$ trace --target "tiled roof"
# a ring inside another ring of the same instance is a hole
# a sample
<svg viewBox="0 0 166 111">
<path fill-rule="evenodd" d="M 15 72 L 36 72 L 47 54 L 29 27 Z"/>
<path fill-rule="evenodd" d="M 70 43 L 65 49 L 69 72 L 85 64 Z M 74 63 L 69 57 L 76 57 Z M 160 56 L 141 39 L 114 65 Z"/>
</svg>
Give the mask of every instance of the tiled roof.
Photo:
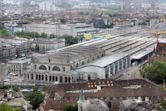
<svg viewBox="0 0 166 111">
<path fill-rule="evenodd" d="M 43 105 L 43 107 L 46 111 L 49 109 L 60 109 L 62 110 L 65 104 L 77 104 L 78 99 L 80 94 L 80 91 L 83 90 L 86 98 L 105 98 L 110 97 L 108 98 L 121 97 L 146 97 L 144 96 L 153 97 L 161 97 L 165 96 L 166 92 L 154 84 L 148 81 L 143 79 L 127 80 L 117 80 L 117 81 L 110 79 L 106 79 L 104 80 L 95 80 L 87 82 L 81 83 L 64 84 L 60 84 L 52 86 L 49 92 L 48 91 L 49 95 L 48 98 L 46 100 L 46 104 Z M 54 100 L 54 94 L 57 93 L 61 96 L 61 100 Z M 100 88 L 97 87 L 100 86 Z M 149 92 L 150 90 L 150 94 Z"/>
</svg>

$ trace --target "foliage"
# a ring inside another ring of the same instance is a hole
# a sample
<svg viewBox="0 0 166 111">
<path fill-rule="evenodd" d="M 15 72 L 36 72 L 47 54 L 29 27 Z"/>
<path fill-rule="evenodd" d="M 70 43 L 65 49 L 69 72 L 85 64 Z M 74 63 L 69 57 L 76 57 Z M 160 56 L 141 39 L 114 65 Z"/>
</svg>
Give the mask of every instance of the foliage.
<svg viewBox="0 0 166 111">
<path fill-rule="evenodd" d="M 145 65 L 140 71 L 143 77 L 148 78 L 148 79 L 158 83 L 162 83 L 164 78 L 165 80 L 166 78 L 166 62 L 159 61 L 155 61 L 151 64 L 147 65 Z"/>
<path fill-rule="evenodd" d="M 65 111 L 78 111 L 78 106 L 76 105 L 65 105 L 64 110 Z"/>
<path fill-rule="evenodd" d="M 82 36 L 72 37 L 74 36 L 65 35 L 60 37 L 60 38 L 64 38 L 65 39 L 65 43 L 68 47 L 68 45 L 76 44 L 84 39 L 83 38 Z"/>
<path fill-rule="evenodd" d="M 104 26 L 107 28 L 113 28 L 115 24 L 114 23 L 110 23 L 110 24 Z"/>
<path fill-rule="evenodd" d="M 43 91 L 46 92 L 47 92 L 49 88 L 50 87 L 46 85 L 43 87 Z"/>
<path fill-rule="evenodd" d="M 10 35 L 9 31 L 5 30 L 7 29 L 1 28 L 0 31 L 0 35 L 3 36 L 10 36 Z"/>
<path fill-rule="evenodd" d="M 43 38 L 47 38 L 48 35 L 45 33 L 41 33 L 40 37 Z"/>
<path fill-rule="evenodd" d="M 21 31 L 23 32 L 15 32 L 15 34 L 16 36 L 29 39 L 34 38 L 49 38 L 47 37 L 51 38 L 55 38 L 57 36 L 53 34 L 48 35 L 45 33 L 40 33 L 42 34 L 35 32 L 27 32 Z M 63 35 L 65 36 L 61 36 L 57 38 L 61 38 L 65 39 L 65 43 L 66 45 L 70 45 L 75 44 L 83 40 L 83 36 L 77 36 L 75 37 L 67 35 Z M 38 47 L 37 48 L 38 50 Z"/>
<path fill-rule="evenodd" d="M 166 100 L 165 100 L 161 102 L 160 105 L 163 109 L 166 109 Z"/>
<path fill-rule="evenodd" d="M 15 32 L 15 34 L 16 36 L 29 39 L 34 38 L 47 38 L 49 36 L 45 33 L 41 33 L 41 34 L 37 32 L 27 32 L 21 31 L 23 32 Z"/>
<path fill-rule="evenodd" d="M 66 18 L 61 18 L 60 21 L 62 24 L 66 24 L 67 21 Z"/>
<path fill-rule="evenodd" d="M 26 95 L 26 99 L 31 102 L 29 103 L 33 106 L 33 110 L 34 109 L 38 108 L 41 103 L 43 102 L 44 98 L 44 94 L 43 94 L 40 92 L 36 90 L 35 91 Z"/>
<path fill-rule="evenodd" d="M 17 86 L 13 86 L 13 90 L 16 92 L 19 92 L 19 88 Z"/>
<path fill-rule="evenodd" d="M 86 16 L 91 14 L 88 12 L 79 12 L 79 15 L 86 15 Z"/>
<path fill-rule="evenodd" d="M 4 104 L 0 104 L 0 111 L 21 111 L 18 109 L 12 108 L 12 107 L 8 105 L 3 103 Z"/>
<path fill-rule="evenodd" d="M 9 86 L 2 85 L 1 87 L 0 85 L 0 89 L 4 89 L 5 90 L 9 89 Z"/>
<path fill-rule="evenodd" d="M 56 36 L 57 35 L 51 34 L 50 33 L 50 38 L 55 38 Z"/>
</svg>

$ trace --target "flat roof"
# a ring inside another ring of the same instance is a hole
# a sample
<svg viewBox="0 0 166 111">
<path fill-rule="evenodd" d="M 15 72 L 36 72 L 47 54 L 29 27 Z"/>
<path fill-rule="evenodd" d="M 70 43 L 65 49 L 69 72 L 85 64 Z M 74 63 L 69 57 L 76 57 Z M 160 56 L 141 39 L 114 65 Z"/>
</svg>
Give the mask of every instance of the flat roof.
<svg viewBox="0 0 166 111">
<path fill-rule="evenodd" d="M 84 29 L 76 29 L 77 33 L 82 32 L 89 32 L 94 31 L 98 31 L 98 29 L 92 28 L 86 28 Z"/>
<path fill-rule="evenodd" d="M 32 61 L 30 60 L 32 59 L 24 58 L 18 58 L 20 59 L 15 59 L 8 62 L 11 63 L 24 63 Z"/>
<path fill-rule="evenodd" d="M 161 38 L 157 40 L 159 41 L 157 42 L 162 43 L 166 43 L 166 39 L 162 38 Z"/>
<path fill-rule="evenodd" d="M 150 47 L 152 48 L 148 48 L 144 50 L 139 51 L 141 52 L 136 53 L 131 56 L 131 59 L 140 59 L 150 53 L 154 51 L 154 47 Z"/>
<path fill-rule="evenodd" d="M 84 65 L 87 66 L 92 66 L 105 67 L 123 58 L 127 56 L 130 56 L 126 53 L 115 53 L 117 54 L 112 54 L 108 56 L 105 56 L 88 64 Z"/>
</svg>

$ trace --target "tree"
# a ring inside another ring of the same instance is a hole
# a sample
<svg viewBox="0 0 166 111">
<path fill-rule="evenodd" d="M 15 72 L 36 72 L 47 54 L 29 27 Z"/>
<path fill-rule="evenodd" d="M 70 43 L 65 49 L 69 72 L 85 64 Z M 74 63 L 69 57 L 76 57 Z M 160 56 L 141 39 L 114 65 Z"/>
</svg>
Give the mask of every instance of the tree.
<svg viewBox="0 0 166 111">
<path fill-rule="evenodd" d="M 0 103 L 0 111 L 21 111 L 21 110 L 14 108 L 13 108 L 10 106 L 6 104 L 2 103 L 1 105 Z"/>
<path fill-rule="evenodd" d="M 56 36 L 54 34 L 50 34 L 50 38 L 55 38 Z"/>
<path fill-rule="evenodd" d="M 140 71 L 143 77 L 148 78 L 148 79 L 158 83 L 162 83 L 164 78 L 165 80 L 166 78 L 166 62 L 160 61 L 154 61 L 153 63 L 149 65 L 145 65 Z"/>
<path fill-rule="evenodd" d="M 46 85 L 42 88 L 44 92 L 47 92 L 49 90 L 49 86 Z"/>
<path fill-rule="evenodd" d="M 42 38 L 47 38 L 48 35 L 45 33 L 43 33 L 39 36 Z"/>
<path fill-rule="evenodd" d="M 36 44 L 35 47 L 35 51 L 38 52 L 39 52 L 40 49 L 39 45 Z"/>
<path fill-rule="evenodd" d="M 0 35 L 3 36 L 10 36 L 9 30 L 8 32 L 7 30 L 3 28 L 1 29 L 0 30 Z"/>
<path fill-rule="evenodd" d="M 61 18 L 60 21 L 62 24 L 66 24 L 67 21 L 66 18 Z"/>
<path fill-rule="evenodd" d="M 75 37 L 67 35 L 65 35 L 59 38 L 64 38 L 65 39 L 65 43 L 68 47 L 68 45 L 77 44 L 78 42 L 82 40 L 82 38 L 80 37 Z"/>
<path fill-rule="evenodd" d="M 166 100 L 163 100 L 160 104 L 160 106 L 164 109 L 166 109 Z"/>
<path fill-rule="evenodd" d="M 65 105 L 64 110 L 65 111 L 78 111 L 78 105 Z"/>
<path fill-rule="evenodd" d="M 44 98 L 44 94 L 43 94 L 39 91 L 35 91 L 37 90 L 33 91 L 33 92 L 26 95 L 26 98 L 29 102 L 30 100 L 30 104 L 33 106 L 33 110 L 34 109 L 38 108 L 41 103 L 43 102 Z"/>
<path fill-rule="evenodd" d="M 15 92 L 19 92 L 19 88 L 16 86 L 14 86 L 13 89 Z"/>
</svg>

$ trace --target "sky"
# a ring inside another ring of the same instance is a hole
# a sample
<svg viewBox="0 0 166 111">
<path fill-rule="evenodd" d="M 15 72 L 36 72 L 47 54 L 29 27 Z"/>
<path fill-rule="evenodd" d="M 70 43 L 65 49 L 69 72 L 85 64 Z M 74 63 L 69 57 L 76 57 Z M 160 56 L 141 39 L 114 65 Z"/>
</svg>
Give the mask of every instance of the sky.
<svg viewBox="0 0 166 111">
<path fill-rule="evenodd" d="M 4 3 L 12 3 L 12 4 L 18 4 L 24 0 L 3 0 L 4 1 Z M 106 2 L 110 1 L 111 2 L 111 1 L 115 1 L 116 2 L 116 1 L 120 1 L 120 0 L 90 0 L 90 1 L 104 2 L 105 1 Z M 158 2 L 161 1 L 161 2 L 166 3 L 166 0 L 155 0 L 156 2 L 158 1 Z M 33 0 L 33 1 L 47 1 L 47 0 Z M 147 3 L 147 1 L 149 1 L 149 0 L 144 0 Z M 69 0 L 66 0 L 66 1 L 69 1 Z M 82 0 L 80 0 L 81 2 Z M 49 1 L 49 0 L 48 0 Z M 79 0 L 78 0 L 79 1 Z M 84 0 L 83 0 L 84 1 Z M 138 1 L 139 1 L 139 0 Z"/>
</svg>

